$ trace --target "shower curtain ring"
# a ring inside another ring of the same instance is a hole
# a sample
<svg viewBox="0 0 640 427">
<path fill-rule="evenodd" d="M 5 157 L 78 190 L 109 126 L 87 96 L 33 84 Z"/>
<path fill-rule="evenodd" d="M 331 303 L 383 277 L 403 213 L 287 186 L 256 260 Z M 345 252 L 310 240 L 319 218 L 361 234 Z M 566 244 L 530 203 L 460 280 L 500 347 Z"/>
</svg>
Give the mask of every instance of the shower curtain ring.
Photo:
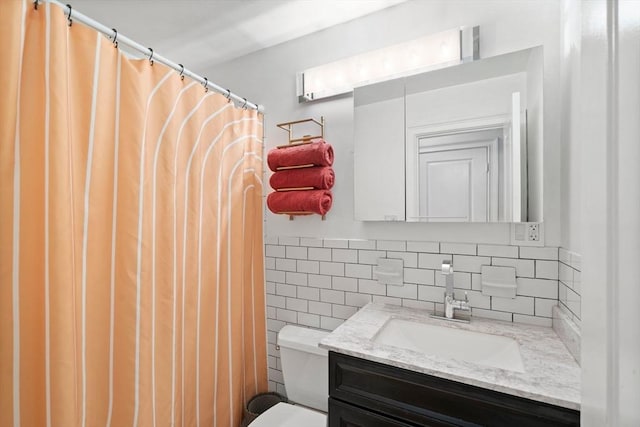
<svg viewBox="0 0 640 427">
<path fill-rule="evenodd" d="M 205 93 L 208 92 L 208 78 L 206 77 L 204 77 L 204 81 L 203 85 L 205 89 Z"/>
<path fill-rule="evenodd" d="M 34 10 L 38 10 L 38 8 L 39 0 L 34 0 L 33 2 L 34 6 Z"/>
<path fill-rule="evenodd" d="M 152 48 L 148 48 L 150 52 L 150 54 L 149 61 L 151 66 L 153 66 L 154 62 L 153 58 L 154 54 L 154 52 Z"/>
<path fill-rule="evenodd" d="M 69 11 L 67 18 L 68 22 L 68 26 L 71 27 L 73 22 L 72 19 L 72 6 L 69 4 L 65 5 L 68 7 Z"/>
<path fill-rule="evenodd" d="M 117 30 L 114 28 L 111 29 L 114 31 L 113 42 L 113 44 L 115 48 L 118 48 L 118 44 L 117 40 L 118 34 Z"/>
<path fill-rule="evenodd" d="M 183 79 L 184 81 L 184 69 L 185 69 L 183 65 L 184 64 L 178 64 L 181 68 L 181 70 L 179 74 L 179 75 L 182 81 Z"/>
<path fill-rule="evenodd" d="M 228 102 L 231 102 L 231 93 L 230 89 L 226 89 L 227 93 L 225 97 L 227 98 Z"/>
<path fill-rule="evenodd" d="M 247 100 L 248 99 L 244 98 L 243 97 L 244 103 L 242 106 L 242 108 L 246 110 L 247 108 Z"/>
</svg>

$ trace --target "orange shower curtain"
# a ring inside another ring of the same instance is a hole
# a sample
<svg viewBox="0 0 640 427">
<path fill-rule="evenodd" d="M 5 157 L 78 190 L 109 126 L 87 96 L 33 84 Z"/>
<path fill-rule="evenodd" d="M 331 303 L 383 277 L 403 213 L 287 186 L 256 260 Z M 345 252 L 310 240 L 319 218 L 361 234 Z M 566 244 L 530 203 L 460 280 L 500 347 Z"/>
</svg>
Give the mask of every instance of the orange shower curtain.
<svg viewBox="0 0 640 427">
<path fill-rule="evenodd" d="M 221 95 L 212 93 L 161 64 L 128 59 L 102 35 L 77 23 L 69 28 L 63 9 L 43 3 L 35 11 L 31 0 L 3 0 L 0 6 L 0 50 L 2 54 L 0 109 L 0 427 L 79 426 L 238 426 L 245 400 L 267 388 L 262 239 L 262 115 L 233 106 Z"/>
</svg>

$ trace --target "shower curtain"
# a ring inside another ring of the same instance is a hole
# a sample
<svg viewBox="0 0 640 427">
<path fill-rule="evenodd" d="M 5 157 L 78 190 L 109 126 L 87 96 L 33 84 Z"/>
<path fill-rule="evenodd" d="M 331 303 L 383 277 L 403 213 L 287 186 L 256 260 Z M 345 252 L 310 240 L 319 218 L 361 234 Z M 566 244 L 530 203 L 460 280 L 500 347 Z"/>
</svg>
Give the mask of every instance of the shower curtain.
<svg viewBox="0 0 640 427">
<path fill-rule="evenodd" d="M 205 91 L 203 86 L 160 64 L 130 59 L 103 36 L 77 22 L 69 27 L 64 10 L 46 3 L 35 9 L 31 0 L 8 0 L 0 4 L 0 47 L 2 54 L 0 110 L 0 426 L 102 426 L 239 426 L 245 400 L 267 388 L 262 238 L 262 114 L 234 107 L 224 96 Z"/>
</svg>

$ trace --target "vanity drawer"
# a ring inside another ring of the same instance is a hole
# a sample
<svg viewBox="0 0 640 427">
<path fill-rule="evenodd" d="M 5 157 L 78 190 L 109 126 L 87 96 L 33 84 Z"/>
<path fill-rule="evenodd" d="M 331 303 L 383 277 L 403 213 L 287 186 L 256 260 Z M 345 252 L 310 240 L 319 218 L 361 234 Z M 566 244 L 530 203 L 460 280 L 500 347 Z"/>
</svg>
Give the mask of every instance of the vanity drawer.
<svg viewBox="0 0 640 427">
<path fill-rule="evenodd" d="M 380 415 L 374 412 L 350 405 L 335 399 L 329 398 L 329 426 L 334 427 L 416 427 L 412 424 L 409 424 Z M 440 424 L 435 424 L 428 427 L 439 427 L 444 426 Z"/>
<path fill-rule="evenodd" d="M 548 426 L 579 426 L 579 412 L 490 390 L 349 356 L 330 351 L 329 360 L 329 394 L 331 398 L 352 404 L 415 425 L 433 425 L 434 421 L 439 421 L 443 425 L 472 426 L 515 426 L 521 427 Z"/>
</svg>

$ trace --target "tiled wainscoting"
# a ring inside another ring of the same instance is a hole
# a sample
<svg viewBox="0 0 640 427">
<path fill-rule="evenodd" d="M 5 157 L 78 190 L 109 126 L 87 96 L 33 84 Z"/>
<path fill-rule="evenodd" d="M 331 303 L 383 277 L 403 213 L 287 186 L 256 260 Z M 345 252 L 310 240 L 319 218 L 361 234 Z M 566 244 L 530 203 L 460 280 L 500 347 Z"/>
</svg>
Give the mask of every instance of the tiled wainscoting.
<svg viewBox="0 0 640 427">
<path fill-rule="evenodd" d="M 558 307 L 553 310 L 553 327 L 560 338 L 579 364 L 581 360 L 581 338 L 580 329 L 581 307 L 581 256 L 578 254 L 560 247 L 559 252 L 559 302 Z"/>
<path fill-rule="evenodd" d="M 279 354 L 276 348 L 276 334 L 286 323 L 328 330 L 333 330 L 364 305 L 372 301 L 442 311 L 444 294 L 444 279 L 439 271 L 443 260 L 453 260 L 455 286 L 458 298 L 462 298 L 464 291 L 468 292 L 473 316 L 548 326 L 552 325 L 552 308 L 559 302 L 559 251 L 557 247 L 545 247 L 539 248 L 496 245 L 428 242 L 367 240 L 318 239 L 290 237 L 267 237 L 265 243 L 266 262 L 267 316 L 270 389 L 285 393 Z M 515 266 L 517 279 L 517 297 L 513 299 L 483 296 L 480 290 L 482 265 Z M 404 286 L 381 285 L 374 279 L 373 270 L 378 258 L 404 259 Z M 567 298 L 566 307 L 572 311 L 572 302 Z M 572 274 L 572 284 L 577 276 Z M 568 291 L 574 288 L 566 284 Z"/>
<path fill-rule="evenodd" d="M 580 325 L 581 313 L 581 255 L 567 250 L 563 248 L 559 248 L 559 296 L 560 306 L 578 326 Z"/>
</svg>

